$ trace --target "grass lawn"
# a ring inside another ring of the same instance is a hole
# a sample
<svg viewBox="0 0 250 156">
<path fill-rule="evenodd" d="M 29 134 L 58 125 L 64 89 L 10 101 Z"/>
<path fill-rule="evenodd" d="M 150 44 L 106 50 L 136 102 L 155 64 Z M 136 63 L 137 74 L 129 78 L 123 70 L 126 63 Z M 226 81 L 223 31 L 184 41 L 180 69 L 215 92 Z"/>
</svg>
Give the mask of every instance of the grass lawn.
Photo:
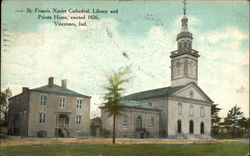
<svg viewBox="0 0 250 156">
<path fill-rule="evenodd" d="M 101 144 L 74 144 L 52 145 L 45 145 L 21 146 L 17 146 L 1 147 L 1 154 L 4 156 L 245 156 L 248 152 L 248 143 L 218 143 L 216 144 L 188 144 L 184 145 L 158 144 L 143 144 L 123 145 Z"/>
</svg>

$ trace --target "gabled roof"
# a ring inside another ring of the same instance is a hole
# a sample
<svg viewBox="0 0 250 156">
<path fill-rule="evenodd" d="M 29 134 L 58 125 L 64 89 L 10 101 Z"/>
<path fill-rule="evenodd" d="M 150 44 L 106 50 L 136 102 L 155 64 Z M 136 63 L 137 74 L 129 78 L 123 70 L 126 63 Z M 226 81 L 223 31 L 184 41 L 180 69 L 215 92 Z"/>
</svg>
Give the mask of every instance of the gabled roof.
<svg viewBox="0 0 250 156">
<path fill-rule="evenodd" d="M 123 99 L 130 100 L 135 100 L 146 99 L 157 98 L 166 97 L 166 96 L 171 94 L 185 87 L 187 85 L 182 85 L 184 86 L 171 87 L 167 87 L 161 88 L 150 90 L 140 92 L 131 94 L 123 97 Z"/>
<path fill-rule="evenodd" d="M 149 90 L 141 92 L 131 94 L 123 97 L 123 99 L 128 100 L 141 100 L 148 99 L 159 98 L 163 98 L 171 95 L 176 92 L 181 90 L 188 86 L 193 84 L 209 101 L 210 103 L 214 103 L 213 102 L 205 93 L 195 82 L 190 82 L 185 85 L 173 87 L 169 86 L 169 87 L 160 88 L 152 90 Z"/>
<path fill-rule="evenodd" d="M 30 90 L 33 91 L 39 91 L 53 93 L 64 94 L 71 95 L 80 96 L 91 97 L 89 96 L 83 95 L 79 93 L 66 88 L 64 88 L 60 86 L 53 84 L 55 85 L 53 85 L 50 87 L 47 85 L 33 89 Z"/>
</svg>

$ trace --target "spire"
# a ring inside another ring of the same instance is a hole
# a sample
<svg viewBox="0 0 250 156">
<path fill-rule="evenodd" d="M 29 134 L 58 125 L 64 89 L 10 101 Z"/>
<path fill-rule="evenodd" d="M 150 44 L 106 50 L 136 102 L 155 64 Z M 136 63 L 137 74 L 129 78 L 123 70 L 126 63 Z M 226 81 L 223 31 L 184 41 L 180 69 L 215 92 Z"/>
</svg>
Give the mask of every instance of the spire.
<svg viewBox="0 0 250 156">
<path fill-rule="evenodd" d="M 184 8 L 183 6 L 184 16 L 186 15 L 186 4 L 187 4 L 186 0 L 183 0 Z"/>
<path fill-rule="evenodd" d="M 183 0 L 184 8 L 183 6 L 184 15 L 181 21 L 182 21 L 182 28 L 181 32 L 188 32 L 188 27 L 187 22 L 188 24 L 188 19 L 186 15 L 186 7 L 187 3 L 186 0 Z"/>
<path fill-rule="evenodd" d="M 182 1 L 184 5 L 183 9 L 184 13 L 183 11 L 184 15 L 183 18 L 181 20 L 182 24 L 181 31 L 177 36 L 177 40 L 181 39 L 179 38 L 183 38 L 187 37 L 192 39 L 192 32 L 191 34 L 188 30 L 188 19 L 186 15 L 186 7 L 187 3 L 186 0 L 184 0 Z"/>
</svg>

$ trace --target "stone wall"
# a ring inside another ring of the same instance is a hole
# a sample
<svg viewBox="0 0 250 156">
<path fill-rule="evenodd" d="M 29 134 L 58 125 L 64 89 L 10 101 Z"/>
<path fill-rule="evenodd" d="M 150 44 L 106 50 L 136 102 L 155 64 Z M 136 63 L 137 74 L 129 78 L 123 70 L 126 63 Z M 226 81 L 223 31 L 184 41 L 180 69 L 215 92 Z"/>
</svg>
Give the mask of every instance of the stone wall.
<svg viewBox="0 0 250 156">
<path fill-rule="evenodd" d="M 139 131 L 137 134 L 136 129 L 136 118 L 141 115 L 142 121 L 142 128 L 144 128 L 148 133 L 148 137 L 152 137 L 155 138 L 159 137 L 159 117 L 160 113 L 158 111 L 152 110 L 138 109 L 130 108 L 126 108 L 122 113 L 122 115 L 121 115 L 116 118 L 116 136 L 119 138 L 139 138 L 140 136 Z M 104 108 L 101 108 L 102 129 L 106 129 L 110 131 L 111 133 L 113 130 L 113 115 L 112 117 L 108 117 L 107 113 L 106 113 Z M 124 123 L 123 119 L 124 115 L 127 115 L 128 119 L 127 126 L 124 125 Z M 151 117 L 155 118 L 154 119 L 154 126 L 151 126 L 149 122 Z"/>
<path fill-rule="evenodd" d="M 83 135 L 89 135 L 90 121 L 90 98 L 83 96 L 62 95 L 58 94 L 46 93 L 36 91 L 32 91 L 30 96 L 29 127 L 28 136 L 37 136 L 38 129 L 39 130 L 46 130 L 47 132 L 47 136 L 50 137 L 55 137 L 56 122 L 59 114 L 66 114 L 69 118 L 69 125 L 70 137 L 78 136 L 78 134 Z M 43 95 L 47 95 L 48 101 L 46 106 L 41 106 L 40 103 L 40 96 Z M 60 108 L 59 105 L 59 97 L 62 96 L 66 98 L 66 101 L 65 108 Z M 77 98 L 82 98 L 83 100 L 83 104 L 82 109 L 78 110 L 76 107 L 76 102 Z M 39 113 L 45 113 L 45 123 L 39 123 Z M 76 124 L 76 115 L 80 115 L 82 116 L 81 120 L 81 124 Z"/>
<path fill-rule="evenodd" d="M 172 99 L 170 100 L 169 101 L 169 111 L 168 130 L 168 134 L 169 138 L 176 138 L 178 126 L 177 128 L 177 121 L 180 120 L 181 122 L 182 131 L 181 133 L 185 135 L 189 135 L 189 122 L 192 120 L 194 124 L 194 135 L 198 135 L 201 134 L 200 129 L 200 125 L 202 121 L 204 124 L 204 134 L 210 136 L 211 128 L 211 105 L 207 103 L 199 102 L 183 101 Z M 182 106 L 181 110 L 182 109 L 181 113 L 178 112 L 178 105 L 180 102 Z M 204 116 L 201 116 L 201 107 L 205 108 L 204 109 Z M 191 110 L 190 107 L 193 107 L 193 113 L 190 113 Z"/>
<path fill-rule="evenodd" d="M 28 127 L 29 101 L 29 91 L 26 91 L 22 93 L 9 99 L 9 110 L 8 115 L 9 113 L 8 130 L 9 134 L 13 135 L 26 136 L 28 135 Z"/>
</svg>

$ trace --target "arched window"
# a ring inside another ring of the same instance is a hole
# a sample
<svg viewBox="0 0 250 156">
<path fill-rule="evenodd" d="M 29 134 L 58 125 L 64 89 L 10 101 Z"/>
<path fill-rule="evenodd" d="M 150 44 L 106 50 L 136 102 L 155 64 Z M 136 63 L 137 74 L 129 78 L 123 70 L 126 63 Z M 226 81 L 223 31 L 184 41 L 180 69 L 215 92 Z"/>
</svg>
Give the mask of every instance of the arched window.
<svg viewBox="0 0 250 156">
<path fill-rule="evenodd" d="M 136 119 L 136 129 L 141 129 L 142 127 L 142 117 L 140 116 L 139 115 Z"/>
<path fill-rule="evenodd" d="M 177 71 L 177 75 L 180 75 L 180 72 L 181 64 L 182 63 L 178 62 L 176 64 Z"/>
<path fill-rule="evenodd" d="M 194 114 L 194 106 L 192 105 L 190 105 L 190 111 L 189 109 L 190 113 L 190 116 L 193 116 Z"/>
<path fill-rule="evenodd" d="M 151 117 L 150 120 L 150 127 L 154 127 L 155 123 L 155 121 L 154 117 Z"/>
<path fill-rule="evenodd" d="M 127 127 L 128 125 L 128 119 L 127 115 L 124 115 L 123 118 L 123 127 Z"/>
<path fill-rule="evenodd" d="M 182 43 L 178 42 L 178 50 L 182 49 L 181 48 L 181 44 Z"/>
<path fill-rule="evenodd" d="M 181 128 L 182 124 L 181 126 L 181 120 L 178 120 L 177 123 L 177 127 L 178 133 L 181 133 L 182 131 L 182 126 Z"/>
<path fill-rule="evenodd" d="M 178 103 L 178 114 L 181 115 L 182 113 L 182 104 L 180 103 Z"/>
<path fill-rule="evenodd" d="M 200 133 L 203 134 L 204 134 L 204 124 L 205 123 L 201 122 L 200 127 Z"/>
<path fill-rule="evenodd" d="M 189 125 L 189 133 L 192 133 L 190 134 L 194 133 L 194 124 L 192 120 L 190 120 Z"/>
<path fill-rule="evenodd" d="M 200 110 L 200 116 L 203 117 L 205 116 L 205 112 L 204 107 L 201 107 Z"/>
</svg>

